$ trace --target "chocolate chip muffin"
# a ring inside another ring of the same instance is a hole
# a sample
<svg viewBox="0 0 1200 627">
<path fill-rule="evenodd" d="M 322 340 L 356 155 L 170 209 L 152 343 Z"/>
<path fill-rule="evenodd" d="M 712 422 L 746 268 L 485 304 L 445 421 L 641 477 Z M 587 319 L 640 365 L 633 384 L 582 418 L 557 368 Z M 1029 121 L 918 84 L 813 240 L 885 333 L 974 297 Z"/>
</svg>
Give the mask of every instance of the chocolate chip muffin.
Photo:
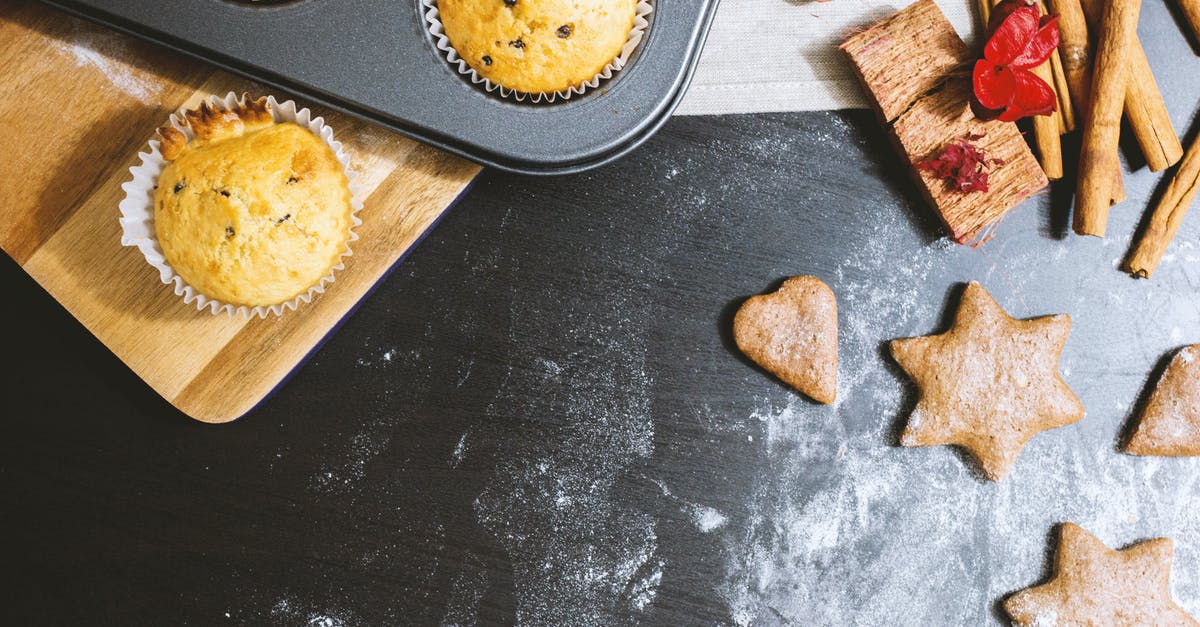
<svg viewBox="0 0 1200 627">
<path fill-rule="evenodd" d="M 438 0 L 437 4 L 446 37 L 462 59 L 481 76 L 499 85 L 522 93 L 537 94 L 569 90 L 591 80 L 619 56 L 634 26 L 637 0 Z"/>
<path fill-rule="evenodd" d="M 293 123 L 275 123 L 264 98 L 225 111 L 206 103 L 183 115 L 195 136 L 192 140 L 171 126 L 160 129 L 163 157 L 168 163 L 160 175 L 154 197 L 154 225 L 157 238 L 168 263 L 187 284 L 212 299 L 239 306 L 271 306 L 298 297 L 329 274 L 347 248 L 353 222 L 350 187 L 345 171 L 331 147 L 308 129 Z"/>
</svg>

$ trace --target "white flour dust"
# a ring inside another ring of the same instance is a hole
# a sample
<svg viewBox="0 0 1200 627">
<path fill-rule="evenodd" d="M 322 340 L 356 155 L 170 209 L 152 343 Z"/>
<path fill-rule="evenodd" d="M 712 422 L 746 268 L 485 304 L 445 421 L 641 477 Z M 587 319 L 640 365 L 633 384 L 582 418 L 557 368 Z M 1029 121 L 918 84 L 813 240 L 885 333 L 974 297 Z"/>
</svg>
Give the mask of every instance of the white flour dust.
<svg viewBox="0 0 1200 627">
<path fill-rule="evenodd" d="M 756 486 L 748 527 L 725 540 L 729 569 L 724 594 L 736 623 L 855 624 L 987 624 L 993 603 L 1014 590 L 1037 583 L 1044 576 L 1043 561 L 1054 524 L 1068 520 L 1080 523 L 1110 545 L 1119 547 L 1148 536 L 1167 535 L 1177 539 L 1174 579 L 1176 596 L 1192 614 L 1200 611 L 1200 520 L 1195 516 L 1200 460 L 1144 460 L 1114 454 L 1110 442 L 1090 443 L 1067 431 L 1031 441 L 1010 478 L 999 485 L 980 481 L 961 456 L 946 448 L 904 449 L 882 446 L 877 438 L 856 438 L 852 444 L 819 435 L 828 418 L 821 408 L 797 399 L 782 409 L 758 416 L 777 437 L 769 452 L 779 471 Z"/>
<path fill-rule="evenodd" d="M 1097 273 L 1072 278 L 1041 258 L 1044 249 L 1014 240 L 1011 251 L 999 240 L 980 252 L 941 242 L 915 249 L 906 259 L 869 244 L 838 266 L 833 287 L 839 298 L 841 360 L 838 403 L 826 408 L 791 395 L 787 401 L 764 402 L 745 419 L 724 424 L 750 433 L 770 465 L 746 497 L 746 517 L 718 531 L 726 561 L 726 576 L 720 591 L 736 624 L 905 625 L 1002 623 L 995 604 L 1014 591 L 1040 582 L 1048 574 L 1045 561 L 1058 523 L 1073 520 L 1115 548 L 1157 535 L 1175 538 L 1176 550 L 1172 580 L 1175 599 L 1194 615 L 1200 615 L 1200 480 L 1200 459 L 1135 458 L 1115 451 L 1116 440 L 1149 370 L 1161 354 L 1182 342 L 1200 341 L 1200 308 L 1195 295 Z M 1065 312 L 1077 314 L 1060 369 L 1090 412 L 1083 422 L 1038 435 L 1025 447 L 1011 476 L 999 485 L 981 479 L 971 460 L 950 447 L 899 448 L 894 433 L 906 407 L 903 377 L 887 365 L 882 341 L 938 331 L 951 286 L 971 278 L 1008 295 L 1000 304 L 1019 317 Z M 1155 311 L 1180 322 L 1186 333 L 1139 323 L 1122 326 L 1089 317 L 1078 304 L 1083 297 L 1138 311 Z M 1125 249 L 1082 242 L 1054 254 L 1095 257 L 1082 266 L 1104 268 Z M 1187 284 L 1195 284 L 1200 267 L 1165 261 L 1162 272 L 1185 272 Z M 945 285 L 947 296 L 931 298 L 921 284 Z M 1062 290 L 1024 290 L 1032 282 L 1057 285 Z M 1092 397 L 1115 395 L 1128 402 L 1091 402 Z M 1099 342 L 1111 347 L 1102 359 L 1090 349 Z M 883 224 L 879 236 L 903 230 Z"/>
<path fill-rule="evenodd" d="M 102 73 L 113 86 L 130 97 L 145 101 L 151 101 L 159 95 L 161 88 L 151 73 L 135 66 L 124 59 L 131 57 L 127 44 L 120 35 L 103 31 L 91 26 L 76 25 L 69 35 L 70 43 L 55 43 L 58 53 L 73 56 L 77 67 L 94 69 Z"/>
<path fill-rule="evenodd" d="M 725 525 L 727 521 L 726 517 L 716 509 L 710 507 L 697 505 L 691 510 L 692 519 L 698 530 L 704 533 L 709 533 Z"/>
<path fill-rule="evenodd" d="M 346 611 L 316 611 L 292 599 L 285 597 L 278 600 L 270 609 L 270 615 L 275 623 L 298 625 L 303 625 L 307 627 L 346 627 L 362 623 L 353 613 Z"/>
<path fill-rule="evenodd" d="M 666 484 L 661 479 L 650 479 L 660 490 L 663 496 L 676 501 L 679 505 L 681 512 L 689 516 L 696 528 L 703 533 L 708 533 L 721 528 L 728 522 L 727 517 L 717 509 L 704 505 L 689 502 L 674 495 Z"/>
<path fill-rule="evenodd" d="M 572 351 L 512 364 L 488 412 L 498 416 L 544 416 L 545 422 L 530 420 L 510 423 L 522 432 L 510 441 L 495 442 L 501 449 L 492 479 L 473 504 L 478 522 L 500 543 L 511 566 L 517 624 L 607 625 L 626 622 L 653 602 L 667 565 L 659 554 L 657 528 L 652 514 L 624 504 L 620 482 L 634 465 L 652 454 L 654 426 L 650 410 L 651 381 L 646 369 L 644 328 L 629 318 L 632 307 L 625 296 L 606 291 L 604 298 L 615 308 L 606 314 L 575 314 L 569 302 L 549 312 L 533 307 L 511 312 L 514 343 L 572 346 Z M 462 574 L 464 589 L 452 599 L 446 619 L 471 614 L 463 609 L 475 601 L 471 578 Z M 451 458 L 453 465 L 466 453 L 468 439 L 461 440 Z M 597 296 L 581 293 L 571 297 L 591 300 Z M 546 329 L 557 336 L 546 339 Z"/>
<path fill-rule="evenodd" d="M 367 465 L 387 449 L 390 439 L 390 435 L 382 424 L 374 424 L 368 432 L 359 433 L 353 436 L 345 450 L 336 452 L 328 457 L 333 461 L 322 463 L 318 470 L 309 480 L 309 485 L 312 490 L 324 493 L 346 492 L 366 477 Z"/>
</svg>

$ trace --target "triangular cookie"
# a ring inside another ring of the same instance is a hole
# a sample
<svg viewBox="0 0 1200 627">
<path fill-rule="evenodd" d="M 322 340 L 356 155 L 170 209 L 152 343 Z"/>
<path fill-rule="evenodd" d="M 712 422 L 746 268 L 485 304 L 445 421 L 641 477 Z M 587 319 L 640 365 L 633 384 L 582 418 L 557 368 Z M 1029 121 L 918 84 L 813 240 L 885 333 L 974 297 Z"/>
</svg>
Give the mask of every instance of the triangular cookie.
<svg viewBox="0 0 1200 627">
<path fill-rule="evenodd" d="M 1127 452 L 1138 455 L 1183 456 L 1200 456 L 1200 344 L 1186 347 L 1179 351 L 1171 361 L 1144 408 L 1139 421 L 1126 447 Z"/>
</svg>

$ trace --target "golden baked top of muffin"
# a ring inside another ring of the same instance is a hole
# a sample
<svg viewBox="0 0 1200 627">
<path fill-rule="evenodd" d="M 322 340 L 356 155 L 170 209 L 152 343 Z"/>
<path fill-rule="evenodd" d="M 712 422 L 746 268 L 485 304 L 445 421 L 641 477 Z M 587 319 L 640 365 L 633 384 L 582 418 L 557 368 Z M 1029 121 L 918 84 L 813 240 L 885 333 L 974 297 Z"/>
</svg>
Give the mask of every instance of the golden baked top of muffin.
<svg viewBox="0 0 1200 627">
<path fill-rule="evenodd" d="M 456 51 L 477 73 L 497 84 L 523 93 L 548 93 L 576 87 L 594 77 L 619 55 L 633 27 L 638 0 L 438 0 L 438 8 L 445 34 Z"/>
<path fill-rule="evenodd" d="M 344 170 L 332 148 L 309 130 L 292 122 L 275 124 L 264 99 L 247 101 L 229 112 L 203 103 L 198 110 L 185 112 L 185 118 L 195 137 L 190 140 L 173 126 L 160 129 L 163 157 L 169 161 L 158 181 L 154 201 L 155 231 L 167 261 L 187 284 L 209 297 L 235 305 L 266 306 L 286 302 L 302 294 L 327 276 L 345 251 L 352 226 L 351 192 Z"/>
</svg>

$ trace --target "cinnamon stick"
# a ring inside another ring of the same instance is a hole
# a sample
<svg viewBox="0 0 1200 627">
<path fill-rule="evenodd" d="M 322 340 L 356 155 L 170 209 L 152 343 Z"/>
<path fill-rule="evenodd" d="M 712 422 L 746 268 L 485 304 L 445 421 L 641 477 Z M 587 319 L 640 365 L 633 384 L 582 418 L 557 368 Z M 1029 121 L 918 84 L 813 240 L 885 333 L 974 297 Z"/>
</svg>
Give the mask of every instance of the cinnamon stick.
<svg viewBox="0 0 1200 627">
<path fill-rule="evenodd" d="M 1111 175 L 1114 167 L 1119 167 L 1118 148 L 1121 112 L 1129 74 L 1127 59 L 1134 45 L 1141 0 L 1107 0 L 1098 37 L 1090 106 L 1085 122 L 1079 167 L 1080 177 L 1077 192 L 1074 228 L 1076 233 L 1103 237 L 1105 232 L 1112 186 Z"/>
<path fill-rule="evenodd" d="M 1200 0 L 1176 0 L 1181 12 L 1189 26 L 1194 37 L 1200 41 Z"/>
<path fill-rule="evenodd" d="M 1136 277 L 1149 278 L 1161 260 L 1166 248 L 1177 232 L 1184 216 L 1193 202 L 1200 187 L 1200 137 L 1193 141 L 1174 176 L 1150 216 L 1145 229 L 1139 238 L 1125 268 Z"/>
<path fill-rule="evenodd" d="M 1085 16 L 1079 0 L 1049 0 L 1049 9 L 1059 17 L 1060 44 L 1059 48 L 1063 61 L 1064 75 L 1069 87 L 1069 95 L 1078 113 L 1078 124 L 1083 127 L 1090 104 L 1090 96 L 1092 80 L 1092 61 L 1091 46 Z M 1125 199 L 1122 170 L 1119 162 L 1112 172 L 1112 187 L 1110 204 L 1117 204 Z"/>
<path fill-rule="evenodd" d="M 992 0 L 977 0 L 977 7 L 981 22 L 985 39 L 988 34 L 988 27 L 991 14 Z"/>
<path fill-rule="evenodd" d="M 1133 44 L 1128 52 L 1127 61 L 1129 72 L 1124 104 L 1125 113 L 1150 170 L 1159 171 L 1171 166 L 1181 158 L 1183 150 L 1143 49 L 1135 34 Z M 1108 0 L 1083 0 L 1082 5 L 1089 24 L 1095 32 L 1103 10 L 1110 4 Z"/>
<path fill-rule="evenodd" d="M 1063 167 L 1061 147 L 1060 119 L 1052 115 L 1034 115 L 1032 124 L 1035 143 L 1038 152 L 1039 162 L 1048 179 L 1053 180 L 1061 179 L 1063 175 Z M 1034 74 L 1053 87 L 1053 78 L 1051 74 L 1050 63 L 1048 61 L 1033 69 Z"/>
<path fill-rule="evenodd" d="M 1070 88 L 1066 78 L 1060 51 L 1056 49 L 1050 59 L 1050 65 L 1054 88 L 1058 99 L 1059 105 L 1057 110 L 1062 123 L 1059 133 L 1064 134 L 1075 131 L 1076 125 L 1076 112 L 1070 96 Z"/>
<path fill-rule="evenodd" d="M 1059 133 L 1063 134 L 1074 131 L 1076 127 L 1076 117 L 1074 107 L 1071 100 L 1069 85 L 1066 80 L 1063 62 L 1060 51 L 1056 49 L 1052 54 L 1049 61 L 1053 79 L 1051 83 L 1058 98 L 1058 108 L 1056 112 L 1056 117 L 1061 123 Z M 1036 4 L 1043 16 L 1051 14 L 1044 0 L 1037 0 Z"/>
</svg>

